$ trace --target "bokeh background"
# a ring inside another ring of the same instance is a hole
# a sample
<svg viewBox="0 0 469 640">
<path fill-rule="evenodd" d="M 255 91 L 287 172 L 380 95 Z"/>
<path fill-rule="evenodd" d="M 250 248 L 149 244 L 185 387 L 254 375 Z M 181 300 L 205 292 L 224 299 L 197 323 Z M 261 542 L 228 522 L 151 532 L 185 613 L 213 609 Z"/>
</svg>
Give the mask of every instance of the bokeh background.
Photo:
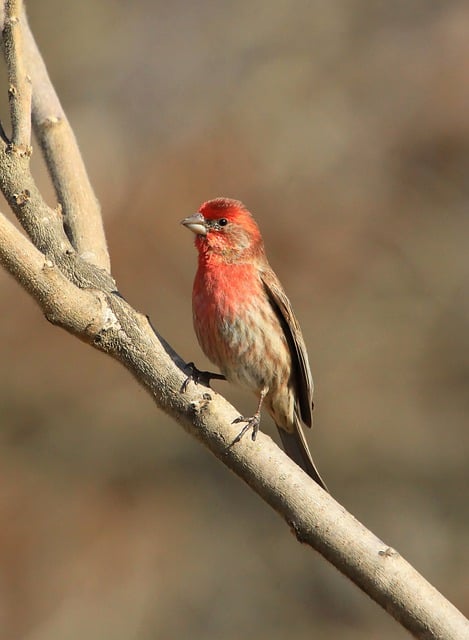
<svg viewBox="0 0 469 640">
<path fill-rule="evenodd" d="M 281 276 L 303 327 L 316 384 L 316 427 L 309 439 L 320 469 L 336 498 L 387 543 L 395 547 L 460 609 L 469 612 L 468 548 L 469 272 L 469 5 L 465 2 L 348 0 L 215 2 L 86 0 L 77 3 L 45 0 L 29 3 L 30 20 L 54 82 L 73 125 L 103 209 L 115 275 L 124 296 L 151 319 L 182 356 L 206 366 L 192 331 L 190 298 L 196 258 L 191 236 L 178 223 L 203 201 L 221 194 L 242 199 L 257 215 L 273 266 Z M 123 368 L 47 323 L 31 300 L 7 274 L 0 273 L 0 618 L 1 638 L 102 640 L 282 638 L 405 639 L 406 632 L 319 556 L 297 544 L 284 523 L 204 449 L 159 411 Z M 252 412 L 254 399 L 228 385 L 216 386 L 243 412 Z M 49 203 L 56 203 L 36 146 L 33 160 L 37 178 Z M 262 427 L 273 434 L 267 416 Z"/>
</svg>

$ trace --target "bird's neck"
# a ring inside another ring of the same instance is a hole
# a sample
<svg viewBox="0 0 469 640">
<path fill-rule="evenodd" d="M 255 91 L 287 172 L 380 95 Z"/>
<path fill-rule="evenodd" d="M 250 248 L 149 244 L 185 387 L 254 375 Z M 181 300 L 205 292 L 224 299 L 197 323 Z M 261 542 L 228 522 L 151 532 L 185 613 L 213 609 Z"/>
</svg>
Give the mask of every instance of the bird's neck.
<svg viewBox="0 0 469 640">
<path fill-rule="evenodd" d="M 200 253 L 199 258 L 198 268 L 194 284 L 194 294 L 197 299 L 200 294 L 205 302 L 210 299 L 216 307 L 222 309 L 228 315 L 235 312 L 240 300 L 250 301 L 253 295 L 257 294 L 261 286 L 258 264 L 253 261 L 239 261 L 226 262 L 219 254 L 207 253 Z"/>
<path fill-rule="evenodd" d="M 265 256 L 262 243 L 249 243 L 244 246 L 234 245 L 225 242 L 221 239 L 216 237 L 208 237 L 196 236 L 195 240 L 195 244 L 198 251 L 198 260 L 199 268 L 220 267 L 226 265 L 239 265 L 249 263 L 255 263 L 265 261 Z"/>
</svg>

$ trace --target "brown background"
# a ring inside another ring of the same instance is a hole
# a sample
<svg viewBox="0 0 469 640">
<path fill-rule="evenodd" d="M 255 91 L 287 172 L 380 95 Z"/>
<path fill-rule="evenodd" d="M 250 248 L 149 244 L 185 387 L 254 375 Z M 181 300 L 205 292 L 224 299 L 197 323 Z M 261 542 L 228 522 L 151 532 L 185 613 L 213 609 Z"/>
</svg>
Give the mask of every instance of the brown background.
<svg viewBox="0 0 469 640">
<path fill-rule="evenodd" d="M 396 548 L 461 609 L 469 611 L 468 527 L 469 227 L 469 6 L 463 2 L 349 0 L 196 2 L 30 1 L 30 19 L 53 79 L 76 133 L 103 208 L 115 275 L 123 294 L 140 310 L 147 313 L 182 356 L 206 366 L 192 331 L 190 297 L 196 259 L 191 236 L 178 223 L 204 200 L 221 195 L 240 198 L 254 211 L 264 234 L 270 260 L 283 281 L 303 327 L 316 383 L 316 428 L 310 439 L 318 464 L 334 495 L 374 532 Z M 156 638 L 211 639 L 408 638 L 403 630 L 317 555 L 296 544 L 287 527 L 235 477 L 160 412 L 122 368 L 49 324 L 10 276 L 0 272 L 1 309 L 0 328 L 0 626 L 2 638 L 146 640 Z M 245 413 L 252 411 L 255 399 L 229 386 L 217 386 Z M 55 202 L 36 148 L 34 160 L 37 177 L 50 203 Z"/>
</svg>

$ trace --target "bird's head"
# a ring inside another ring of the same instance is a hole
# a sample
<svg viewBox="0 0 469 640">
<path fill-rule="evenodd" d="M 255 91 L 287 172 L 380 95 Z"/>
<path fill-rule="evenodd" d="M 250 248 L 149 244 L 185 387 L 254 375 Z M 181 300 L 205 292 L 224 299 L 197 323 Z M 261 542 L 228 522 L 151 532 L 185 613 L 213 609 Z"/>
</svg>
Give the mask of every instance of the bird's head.
<svg viewBox="0 0 469 640">
<path fill-rule="evenodd" d="M 221 259 L 231 262 L 251 256 L 263 251 L 262 239 L 258 226 L 251 214 L 240 201 L 227 198 L 216 198 L 202 204 L 198 212 L 184 219 L 180 222 L 196 235 L 195 244 L 200 254 L 217 254 Z"/>
</svg>

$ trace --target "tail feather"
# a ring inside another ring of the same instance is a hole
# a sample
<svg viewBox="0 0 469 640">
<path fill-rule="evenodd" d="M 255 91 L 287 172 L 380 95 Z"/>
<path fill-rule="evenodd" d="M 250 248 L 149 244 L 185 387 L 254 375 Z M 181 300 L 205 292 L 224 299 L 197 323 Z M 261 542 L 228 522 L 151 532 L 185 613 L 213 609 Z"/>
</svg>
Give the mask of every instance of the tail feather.
<svg viewBox="0 0 469 640">
<path fill-rule="evenodd" d="M 329 491 L 321 477 L 314 463 L 303 433 L 299 425 L 296 430 L 291 433 L 280 427 L 277 427 L 280 435 L 284 450 L 291 459 L 299 466 L 326 491 Z"/>
</svg>

